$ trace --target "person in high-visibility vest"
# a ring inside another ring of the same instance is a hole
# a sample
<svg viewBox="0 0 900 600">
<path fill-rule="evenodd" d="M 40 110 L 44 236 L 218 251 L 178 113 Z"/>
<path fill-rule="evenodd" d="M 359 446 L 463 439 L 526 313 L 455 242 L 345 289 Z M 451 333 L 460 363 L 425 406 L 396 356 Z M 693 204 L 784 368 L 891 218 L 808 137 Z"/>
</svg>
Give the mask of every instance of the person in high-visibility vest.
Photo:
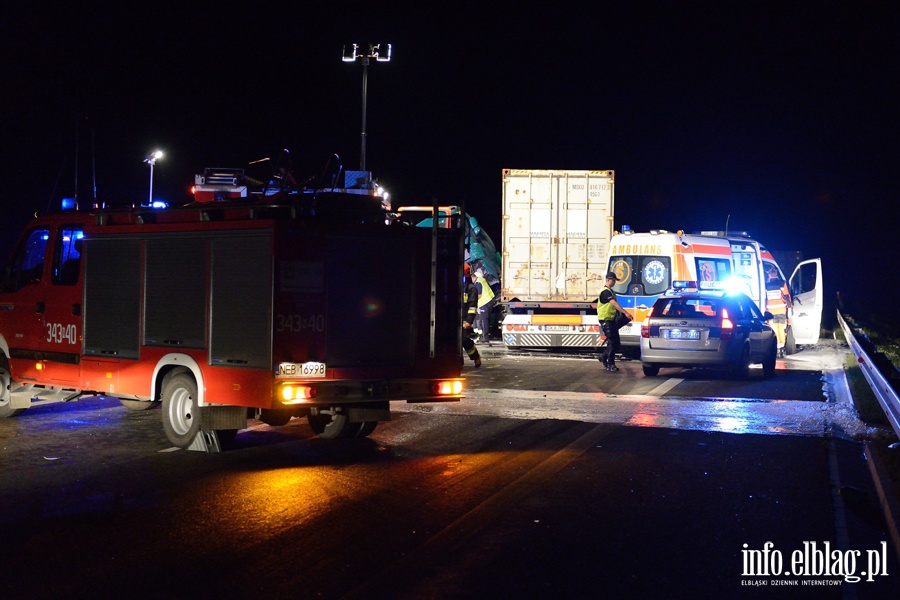
<svg viewBox="0 0 900 600">
<path fill-rule="evenodd" d="M 477 315 L 477 304 L 478 298 L 476 286 L 471 280 L 470 272 L 468 264 L 465 264 L 464 270 L 465 274 L 465 281 L 463 299 L 465 314 L 462 324 L 462 348 L 472 360 L 476 369 L 482 365 L 482 360 L 473 340 L 474 330 L 473 323 Z"/>
<path fill-rule="evenodd" d="M 775 317 L 770 324 L 775 332 L 778 347 L 783 356 L 786 340 L 786 331 L 788 324 L 788 312 L 792 307 L 792 302 L 788 284 L 781 278 L 777 269 L 770 265 L 767 274 L 766 288 L 767 292 L 766 303 L 766 310 Z"/>
<path fill-rule="evenodd" d="M 495 296 L 493 291 L 484 275 L 483 270 L 479 269 L 475 271 L 474 283 L 477 291 L 477 316 L 475 322 L 475 330 L 479 337 L 476 341 L 483 343 L 487 343 L 489 339 L 490 313 Z"/>
<path fill-rule="evenodd" d="M 616 273 L 610 271 L 606 274 L 605 285 L 600 294 L 597 307 L 598 317 L 602 330 L 606 337 L 606 346 L 600 358 L 608 371 L 615 372 L 619 370 L 615 364 L 615 354 L 619 351 L 620 345 L 619 328 L 616 324 L 616 315 L 619 311 L 630 320 L 631 316 L 624 310 L 618 302 L 613 287 L 617 281 Z"/>
</svg>

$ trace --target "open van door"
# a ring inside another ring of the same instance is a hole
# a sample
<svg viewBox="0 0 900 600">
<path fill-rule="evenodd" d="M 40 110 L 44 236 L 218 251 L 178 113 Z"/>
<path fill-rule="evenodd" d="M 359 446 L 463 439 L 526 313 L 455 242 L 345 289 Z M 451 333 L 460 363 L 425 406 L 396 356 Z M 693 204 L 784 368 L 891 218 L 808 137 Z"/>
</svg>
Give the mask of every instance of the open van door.
<svg viewBox="0 0 900 600">
<path fill-rule="evenodd" d="M 821 259 L 811 259 L 798 264 L 790 278 L 789 285 L 792 297 L 793 305 L 790 330 L 793 335 L 793 342 L 798 345 L 811 345 L 817 343 L 821 325 L 823 306 L 823 288 Z"/>
</svg>

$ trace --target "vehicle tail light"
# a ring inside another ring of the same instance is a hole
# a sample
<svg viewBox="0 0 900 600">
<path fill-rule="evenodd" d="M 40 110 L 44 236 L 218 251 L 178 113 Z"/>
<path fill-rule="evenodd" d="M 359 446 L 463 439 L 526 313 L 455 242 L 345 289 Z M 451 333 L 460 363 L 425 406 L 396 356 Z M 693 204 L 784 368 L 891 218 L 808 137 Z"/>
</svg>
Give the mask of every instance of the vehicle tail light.
<svg viewBox="0 0 900 600">
<path fill-rule="evenodd" d="M 650 338 L 650 318 L 646 317 L 641 324 L 641 338 Z"/>
<path fill-rule="evenodd" d="M 729 339 L 733 336 L 734 325 L 729 316 L 727 309 L 722 308 L 722 315 L 721 328 L 720 339 Z"/>
<path fill-rule="evenodd" d="M 304 385 L 286 385 L 281 388 L 282 404 L 297 404 L 316 397 L 317 391 L 315 387 Z"/>
<path fill-rule="evenodd" d="M 445 381 L 438 381 L 433 384 L 432 390 L 435 395 L 442 396 L 450 396 L 462 393 L 463 384 L 461 380 L 449 380 Z"/>
</svg>

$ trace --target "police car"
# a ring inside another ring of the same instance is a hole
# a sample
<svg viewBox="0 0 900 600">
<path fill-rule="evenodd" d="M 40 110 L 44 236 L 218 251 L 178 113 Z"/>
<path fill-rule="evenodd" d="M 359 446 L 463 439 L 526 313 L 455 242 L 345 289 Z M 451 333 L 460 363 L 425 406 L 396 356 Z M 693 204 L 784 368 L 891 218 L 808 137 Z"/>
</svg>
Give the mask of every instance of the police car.
<svg viewBox="0 0 900 600">
<path fill-rule="evenodd" d="M 751 364 L 762 364 L 764 377 L 774 376 L 777 348 L 775 330 L 767 323 L 774 318 L 770 312 L 763 313 L 745 293 L 728 291 L 722 282 L 694 282 L 676 281 L 670 290 L 656 300 L 648 316 L 641 324 L 641 358 L 644 375 L 652 377 L 658 375 L 660 368 L 667 367 L 694 368 L 724 368 L 739 378 L 747 378 Z"/>
</svg>

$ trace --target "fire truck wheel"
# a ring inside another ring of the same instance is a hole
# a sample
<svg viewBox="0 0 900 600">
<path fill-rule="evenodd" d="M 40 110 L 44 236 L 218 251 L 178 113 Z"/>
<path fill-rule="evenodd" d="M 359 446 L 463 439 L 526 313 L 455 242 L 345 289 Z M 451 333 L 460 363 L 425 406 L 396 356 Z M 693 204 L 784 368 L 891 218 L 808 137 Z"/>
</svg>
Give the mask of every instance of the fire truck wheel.
<svg viewBox="0 0 900 600">
<path fill-rule="evenodd" d="M 378 424 L 378 421 L 368 421 L 363 423 L 358 433 L 357 432 L 357 437 L 366 437 L 373 433 L 375 429 Z"/>
<path fill-rule="evenodd" d="M 292 416 L 291 412 L 284 410 L 260 409 L 259 420 L 270 426 L 282 426 L 287 424 L 290 420 Z"/>
<path fill-rule="evenodd" d="M 163 386 L 162 397 L 163 423 L 166 435 L 172 444 L 180 448 L 188 448 L 200 430 L 201 426 L 200 411 L 198 405 L 198 398 L 197 385 L 192 376 L 186 373 L 179 373 L 169 378 Z"/>
<path fill-rule="evenodd" d="M 355 436 L 361 429 L 363 423 L 351 423 L 346 415 L 342 414 L 329 415 L 329 414 L 320 413 L 315 415 L 310 414 L 308 417 L 309 424 L 315 434 L 319 437 L 325 439 L 335 439 Z"/>
<path fill-rule="evenodd" d="M 0 395 L 0 418 L 9 418 L 17 416 L 27 410 L 23 408 L 17 409 L 10 409 L 10 403 L 9 390 L 11 378 L 9 372 L 4 368 L 0 368 L 0 385 L 2 385 L 3 395 Z"/>
<path fill-rule="evenodd" d="M 122 405 L 129 410 L 134 411 L 141 411 L 151 409 L 157 407 L 161 403 L 154 401 L 148 401 L 129 399 L 120 399 L 119 400 Z"/>
</svg>

